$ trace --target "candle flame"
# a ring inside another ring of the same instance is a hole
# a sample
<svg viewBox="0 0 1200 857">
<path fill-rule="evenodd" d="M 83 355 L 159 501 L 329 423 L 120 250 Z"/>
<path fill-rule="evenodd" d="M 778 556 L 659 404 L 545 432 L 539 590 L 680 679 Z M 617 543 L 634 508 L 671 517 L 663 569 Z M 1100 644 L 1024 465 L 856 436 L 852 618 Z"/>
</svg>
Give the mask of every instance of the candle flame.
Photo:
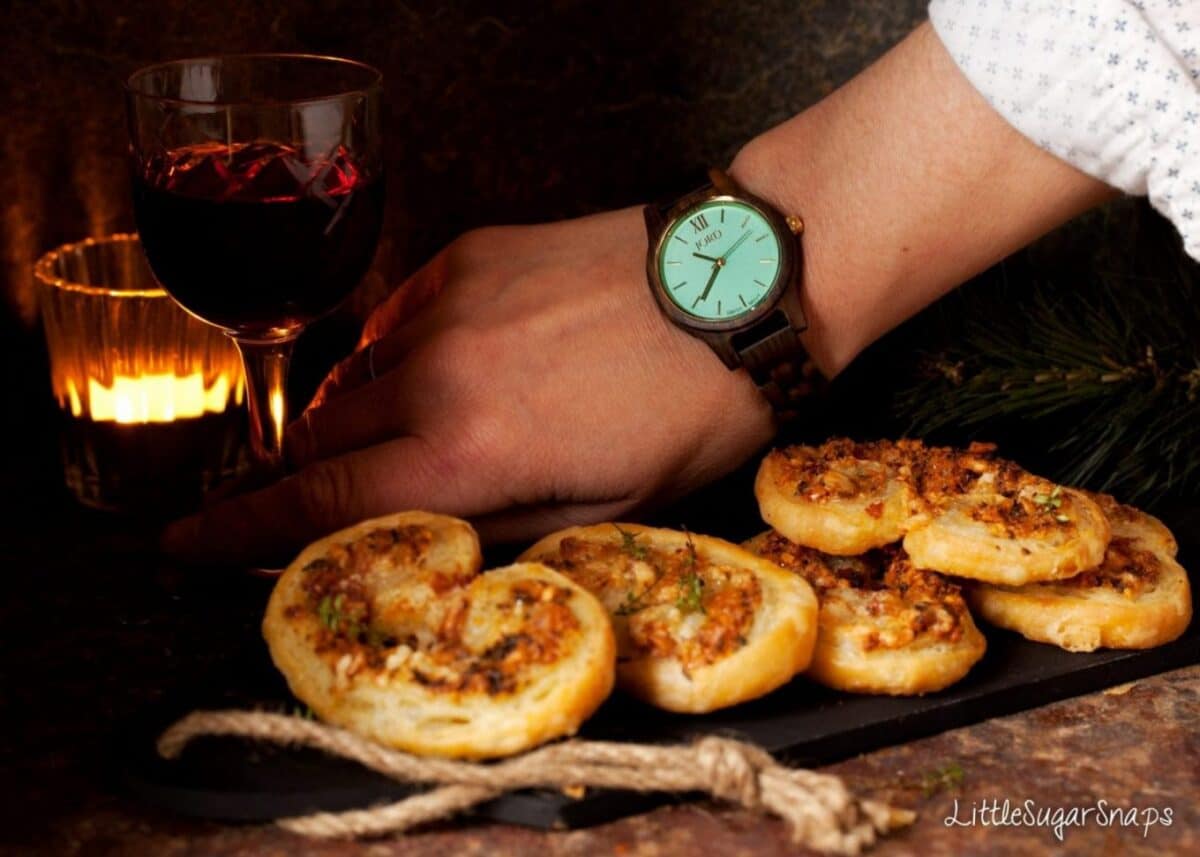
<svg viewBox="0 0 1200 857">
<path fill-rule="evenodd" d="M 86 408 L 73 381 L 67 378 L 68 405 L 74 417 L 86 416 L 96 421 L 110 421 L 125 424 L 169 422 L 178 419 L 198 417 L 206 413 L 220 413 L 226 410 L 230 402 L 240 403 L 242 399 L 242 383 L 240 377 L 231 391 L 229 376 L 219 375 L 212 384 L 206 387 L 202 373 L 197 372 L 186 376 L 178 376 L 171 373 L 141 375 L 137 377 L 116 375 L 111 386 L 106 386 L 94 378 L 88 378 Z"/>
<path fill-rule="evenodd" d="M 285 414 L 285 403 L 283 391 L 280 389 L 276 389 L 271 392 L 270 399 L 270 408 L 274 426 L 276 430 L 276 436 L 282 438 Z"/>
</svg>

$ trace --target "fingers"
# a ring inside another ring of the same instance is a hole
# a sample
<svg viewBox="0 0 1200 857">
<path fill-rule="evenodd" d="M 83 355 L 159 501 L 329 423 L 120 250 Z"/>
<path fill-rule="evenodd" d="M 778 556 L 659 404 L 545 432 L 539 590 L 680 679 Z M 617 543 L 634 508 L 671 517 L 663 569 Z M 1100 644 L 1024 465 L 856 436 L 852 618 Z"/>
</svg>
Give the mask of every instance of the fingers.
<svg viewBox="0 0 1200 857">
<path fill-rule="evenodd" d="M 442 252 L 414 274 L 371 312 L 365 324 L 359 348 L 382 338 L 413 318 L 442 292 L 448 280 L 449 256 Z"/>
<path fill-rule="evenodd" d="M 371 381 L 373 375 L 378 376 L 378 369 L 373 366 L 374 356 L 370 345 L 355 351 L 335 365 L 321 382 L 309 405 L 310 409 L 322 406 L 348 391 L 358 388 Z"/>
<path fill-rule="evenodd" d="M 484 543 L 530 543 L 552 532 L 570 527 L 618 519 L 629 513 L 633 505 L 628 499 L 600 502 L 563 505 L 551 504 L 515 509 L 483 516 L 472 522 Z"/>
<path fill-rule="evenodd" d="M 358 389 L 375 381 L 400 362 L 406 349 L 404 340 L 394 334 L 384 339 L 375 341 L 368 345 L 360 348 L 335 365 L 320 385 L 308 408 L 321 407 L 351 391 Z"/>
<path fill-rule="evenodd" d="M 450 458 L 422 439 L 409 436 L 313 465 L 264 489 L 223 502 L 171 525 L 163 535 L 162 546 L 168 553 L 194 562 L 280 564 L 290 561 L 299 547 L 328 533 L 361 520 L 407 509 L 424 509 L 462 516 L 483 515 L 507 506 L 510 500 L 495 490 L 492 483 L 473 474 L 470 460 Z"/>
<path fill-rule="evenodd" d="M 310 408 L 322 407 L 354 390 L 364 387 L 381 378 L 403 363 L 408 354 L 429 338 L 438 327 L 438 318 L 430 313 L 424 313 L 357 350 L 334 367 L 314 395 Z"/>
<path fill-rule="evenodd" d="M 355 388 L 342 391 L 340 395 L 317 402 L 286 428 L 284 445 L 292 468 L 301 468 L 320 460 L 364 448 L 378 442 L 412 433 L 416 420 L 416 408 L 428 408 L 435 400 L 438 391 L 425 391 L 419 397 L 412 392 L 418 388 L 413 376 L 421 367 L 401 366 L 384 376 Z"/>
<path fill-rule="evenodd" d="M 431 328 L 422 311 L 427 310 L 446 285 L 448 266 L 444 252 L 438 256 L 394 290 L 392 294 L 373 310 L 364 325 L 362 334 L 354 352 L 335 366 L 321 384 L 312 401 L 312 406 L 316 407 L 374 380 L 399 363 L 403 357 Z"/>
</svg>

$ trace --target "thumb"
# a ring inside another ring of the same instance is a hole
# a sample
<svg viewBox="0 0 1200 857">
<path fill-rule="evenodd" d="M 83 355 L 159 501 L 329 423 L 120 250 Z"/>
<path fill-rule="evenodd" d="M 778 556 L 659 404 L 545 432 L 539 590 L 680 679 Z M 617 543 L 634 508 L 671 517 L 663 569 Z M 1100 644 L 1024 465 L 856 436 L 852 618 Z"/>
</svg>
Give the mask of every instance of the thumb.
<svg viewBox="0 0 1200 857">
<path fill-rule="evenodd" d="M 493 481 L 467 476 L 474 468 L 469 461 L 440 452 L 420 437 L 409 436 L 334 458 L 319 461 L 269 487 L 220 502 L 167 527 L 160 542 L 165 552 L 187 561 L 210 564 L 247 564 L 277 567 L 289 561 L 304 544 L 361 520 L 413 508 L 464 516 L 488 514 L 506 505 L 505 498 L 489 486 Z"/>
</svg>

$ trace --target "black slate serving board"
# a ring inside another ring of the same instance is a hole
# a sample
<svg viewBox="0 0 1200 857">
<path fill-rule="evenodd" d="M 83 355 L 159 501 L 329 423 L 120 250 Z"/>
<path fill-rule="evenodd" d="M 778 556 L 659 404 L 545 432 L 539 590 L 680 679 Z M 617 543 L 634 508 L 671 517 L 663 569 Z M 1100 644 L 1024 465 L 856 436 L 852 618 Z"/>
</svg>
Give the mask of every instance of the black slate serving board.
<svg viewBox="0 0 1200 857">
<path fill-rule="evenodd" d="M 581 738 L 638 742 L 681 742 L 698 735 L 715 733 L 748 740 L 796 764 L 817 765 L 1187 665 L 1200 662 L 1200 622 L 1194 622 L 1182 638 L 1152 651 L 1075 654 L 1027 641 L 1011 633 L 985 627 L 990 649 L 965 680 L 945 691 L 918 698 L 884 698 L 838 693 L 799 678 L 763 699 L 704 716 L 670 715 L 616 694 L 582 727 Z M 261 821 L 320 810 L 335 811 L 401 799 L 412 790 L 356 765 L 309 750 L 284 749 L 230 738 L 204 738 L 192 744 L 178 761 L 166 762 L 155 755 L 154 740 L 174 719 L 196 708 L 262 707 L 285 712 L 295 704 L 265 656 L 265 645 L 250 645 L 236 677 L 225 672 L 210 690 L 161 708 L 128 727 L 113 744 L 123 784 L 142 798 L 186 815 L 230 821 Z M 666 796 L 595 790 L 576 800 L 558 792 L 538 790 L 508 795 L 479 807 L 480 816 L 544 829 L 582 827 L 639 812 L 670 799 Z"/>
</svg>

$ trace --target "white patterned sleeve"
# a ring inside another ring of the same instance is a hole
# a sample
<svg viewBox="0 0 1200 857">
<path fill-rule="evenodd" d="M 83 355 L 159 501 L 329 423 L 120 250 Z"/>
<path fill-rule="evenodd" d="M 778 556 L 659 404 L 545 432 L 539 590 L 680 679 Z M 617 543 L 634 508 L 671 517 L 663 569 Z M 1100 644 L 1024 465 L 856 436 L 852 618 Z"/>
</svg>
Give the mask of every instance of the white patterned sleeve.
<svg viewBox="0 0 1200 857">
<path fill-rule="evenodd" d="M 1172 221 L 1181 234 L 1189 256 L 1200 259 L 1200 0 L 1173 0 L 932 0 L 928 9 L 932 25 L 952 57 L 972 84 L 1006 120 L 1033 142 L 1089 174 L 1128 193 L 1148 196 L 1152 205 Z"/>
</svg>

